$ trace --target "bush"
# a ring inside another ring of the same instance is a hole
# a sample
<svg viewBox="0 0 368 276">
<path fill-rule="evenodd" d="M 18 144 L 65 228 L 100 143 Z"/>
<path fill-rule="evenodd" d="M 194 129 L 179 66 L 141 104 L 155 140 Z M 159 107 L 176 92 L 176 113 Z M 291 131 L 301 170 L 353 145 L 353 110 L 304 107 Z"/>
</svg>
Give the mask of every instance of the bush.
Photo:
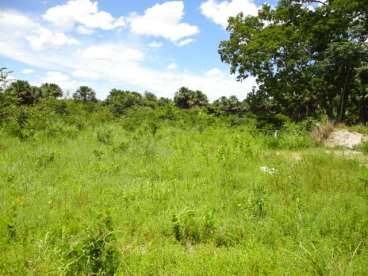
<svg viewBox="0 0 368 276">
<path fill-rule="evenodd" d="M 191 244 L 206 243 L 212 240 L 215 241 L 217 240 L 217 226 L 215 221 L 214 212 L 206 212 L 203 216 L 199 216 L 194 210 L 186 210 L 178 214 L 173 215 L 172 222 L 172 229 L 175 239 L 183 244 L 189 243 Z"/>
<path fill-rule="evenodd" d="M 265 143 L 269 148 L 276 149 L 289 149 L 287 150 L 296 149 L 307 148 L 313 146 L 313 141 L 309 136 L 306 130 L 301 126 L 297 125 L 293 123 L 288 123 L 280 130 L 276 130 L 273 135 L 268 135 L 265 139 Z"/>
<path fill-rule="evenodd" d="M 366 141 L 362 143 L 356 148 L 359 150 L 363 152 L 364 154 L 368 154 L 368 141 Z"/>
<path fill-rule="evenodd" d="M 113 229 L 111 217 L 107 214 L 101 216 L 98 223 L 87 231 L 77 243 L 73 244 L 68 244 L 63 250 L 64 254 L 63 258 L 66 264 L 63 270 L 68 275 L 115 275 L 120 263 L 120 254 L 115 245 L 115 237 Z"/>
</svg>

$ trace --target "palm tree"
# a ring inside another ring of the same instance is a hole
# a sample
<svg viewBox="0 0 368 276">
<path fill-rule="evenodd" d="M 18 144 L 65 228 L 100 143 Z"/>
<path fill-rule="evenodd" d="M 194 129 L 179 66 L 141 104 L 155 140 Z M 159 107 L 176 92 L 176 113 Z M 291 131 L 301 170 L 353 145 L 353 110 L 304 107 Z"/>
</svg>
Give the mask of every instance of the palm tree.
<svg viewBox="0 0 368 276">
<path fill-rule="evenodd" d="M 174 100 L 176 106 L 182 108 L 187 109 L 195 107 L 200 107 L 205 106 L 208 104 L 208 100 L 206 95 L 200 91 L 199 90 L 195 91 L 189 89 L 185 87 L 182 87 L 177 91 L 175 95 Z"/>
<path fill-rule="evenodd" d="M 57 84 L 51 83 L 45 83 L 40 86 L 41 91 L 41 96 L 44 98 L 58 98 L 63 96 L 63 94 L 62 90 Z"/>
<path fill-rule="evenodd" d="M 18 80 L 16 81 L 11 83 L 9 87 L 4 92 L 8 95 L 16 98 L 20 104 L 30 105 L 37 101 L 38 98 L 40 93 L 39 88 L 30 85 L 27 81 Z"/>
</svg>

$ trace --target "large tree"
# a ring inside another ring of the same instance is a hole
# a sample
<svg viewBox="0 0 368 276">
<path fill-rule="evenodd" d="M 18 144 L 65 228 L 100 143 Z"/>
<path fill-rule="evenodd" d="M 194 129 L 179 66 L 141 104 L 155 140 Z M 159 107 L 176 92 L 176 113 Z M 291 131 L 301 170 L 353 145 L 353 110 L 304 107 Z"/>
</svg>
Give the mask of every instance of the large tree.
<svg viewBox="0 0 368 276">
<path fill-rule="evenodd" d="M 368 7 L 362 0 L 335 0 L 323 1 L 301 0 L 281 0 L 275 8 L 265 5 L 260 9 L 258 16 L 244 16 L 243 14 L 230 18 L 227 29 L 230 34 L 230 38 L 220 43 L 219 52 L 223 61 L 230 64 L 231 73 L 237 74 L 239 81 L 250 76 L 256 76 L 258 84 L 258 93 L 262 94 L 266 101 L 273 101 L 271 113 L 283 113 L 297 120 L 316 114 L 325 113 L 332 119 L 344 120 L 357 101 L 354 101 L 354 94 L 366 93 L 356 83 L 358 74 L 368 63 L 367 35 Z M 368 118 L 359 118 L 364 120 Z"/>
</svg>

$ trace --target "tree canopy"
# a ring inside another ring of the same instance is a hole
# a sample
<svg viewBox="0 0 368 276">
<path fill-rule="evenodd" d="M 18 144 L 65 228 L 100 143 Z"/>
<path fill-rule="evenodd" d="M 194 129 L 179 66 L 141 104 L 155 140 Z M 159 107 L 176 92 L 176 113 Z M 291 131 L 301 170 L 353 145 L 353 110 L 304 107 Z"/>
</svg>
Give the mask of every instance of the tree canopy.
<svg viewBox="0 0 368 276">
<path fill-rule="evenodd" d="M 275 8 L 264 5 L 257 16 L 245 16 L 241 14 L 229 19 L 227 30 L 230 34 L 230 39 L 220 42 L 219 51 L 222 60 L 230 65 L 230 70 L 240 80 L 253 76 L 257 77 L 258 89 L 255 93 L 261 94 L 263 101 L 272 101 L 272 108 L 266 112 L 286 114 L 295 120 L 300 120 L 306 117 L 324 114 L 335 120 L 344 121 L 347 115 L 351 120 L 367 121 L 367 88 L 365 80 L 368 61 L 368 47 L 367 43 L 368 35 L 368 5 L 360 0 L 330 0 L 326 1 L 300 0 L 281 0 Z M 254 92 L 251 96 L 255 98 Z"/>
<path fill-rule="evenodd" d="M 93 102 L 97 101 L 95 91 L 91 88 L 87 86 L 80 86 L 73 95 L 73 98 L 78 101 L 87 102 Z"/>
<path fill-rule="evenodd" d="M 202 107 L 208 105 L 208 99 L 206 95 L 202 92 L 198 90 L 194 91 L 189 89 L 185 87 L 181 87 L 175 94 L 174 98 L 174 102 L 176 106 L 182 108 L 187 109 L 195 107 Z"/>
<path fill-rule="evenodd" d="M 63 94 L 62 90 L 57 84 L 51 83 L 45 83 L 40 86 L 41 94 L 43 98 L 59 98 L 63 96 Z"/>
</svg>

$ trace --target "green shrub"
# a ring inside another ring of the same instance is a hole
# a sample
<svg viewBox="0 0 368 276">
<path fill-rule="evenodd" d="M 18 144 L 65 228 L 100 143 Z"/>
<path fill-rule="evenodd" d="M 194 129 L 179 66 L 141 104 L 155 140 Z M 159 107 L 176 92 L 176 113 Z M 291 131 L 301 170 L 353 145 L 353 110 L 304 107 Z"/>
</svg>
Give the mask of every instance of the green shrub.
<svg viewBox="0 0 368 276">
<path fill-rule="evenodd" d="M 68 244 L 63 250 L 65 253 L 63 257 L 65 264 L 63 270 L 66 275 L 115 275 L 120 264 L 120 253 L 117 249 L 115 243 L 115 237 L 111 217 L 107 214 L 100 217 L 99 222 L 85 233 L 82 236 L 76 243 Z"/>
<path fill-rule="evenodd" d="M 274 149 L 286 149 L 290 150 L 295 149 L 299 149 L 311 147 L 314 144 L 307 131 L 303 127 L 293 123 L 287 123 L 281 130 L 277 130 L 271 135 L 265 135 L 265 143 L 269 148 Z"/>
<path fill-rule="evenodd" d="M 206 212 L 203 216 L 199 216 L 194 210 L 186 210 L 178 214 L 174 214 L 172 220 L 172 231 L 174 236 L 177 241 L 183 244 L 189 243 L 191 244 L 206 243 L 212 240 L 216 240 L 216 234 L 217 226 L 215 221 L 214 212 Z"/>
<path fill-rule="evenodd" d="M 364 141 L 366 142 L 363 142 L 356 148 L 361 151 L 365 154 L 368 154 L 368 141 Z"/>
</svg>

